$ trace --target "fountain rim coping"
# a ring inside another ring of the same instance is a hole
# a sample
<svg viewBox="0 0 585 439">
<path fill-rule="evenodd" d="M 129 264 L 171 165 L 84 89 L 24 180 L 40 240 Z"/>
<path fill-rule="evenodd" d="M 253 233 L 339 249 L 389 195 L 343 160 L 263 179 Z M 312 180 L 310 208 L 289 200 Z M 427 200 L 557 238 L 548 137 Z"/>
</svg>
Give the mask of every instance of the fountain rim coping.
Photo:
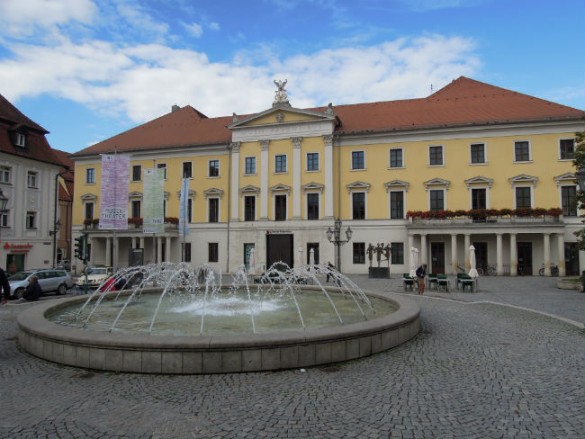
<svg viewBox="0 0 585 439">
<path fill-rule="evenodd" d="M 65 298 L 38 304 L 20 313 L 17 318 L 18 327 L 22 331 L 48 341 L 57 340 L 61 343 L 73 345 L 107 349 L 150 349 L 176 351 L 180 349 L 191 350 L 206 349 L 204 350 L 227 349 L 236 346 L 240 348 L 251 348 L 293 345 L 301 343 L 329 342 L 356 338 L 384 332 L 391 328 L 401 327 L 419 318 L 420 306 L 412 300 L 389 293 L 385 294 L 367 291 L 365 295 L 391 302 L 397 306 L 397 311 L 373 319 L 346 325 L 306 330 L 256 334 L 199 336 L 134 334 L 124 333 L 91 332 L 76 328 L 63 326 L 46 319 L 47 314 L 76 303 L 81 303 L 87 301 L 87 296 Z M 302 286 L 303 290 L 321 290 L 311 286 Z M 327 288 L 329 292 L 341 291 L 337 288 Z"/>
</svg>

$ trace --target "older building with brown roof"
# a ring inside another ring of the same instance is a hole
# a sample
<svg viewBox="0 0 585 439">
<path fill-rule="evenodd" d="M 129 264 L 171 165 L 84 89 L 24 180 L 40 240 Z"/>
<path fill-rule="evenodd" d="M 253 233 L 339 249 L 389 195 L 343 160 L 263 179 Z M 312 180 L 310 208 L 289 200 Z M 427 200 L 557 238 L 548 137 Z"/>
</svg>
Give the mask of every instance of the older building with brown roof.
<svg viewBox="0 0 585 439">
<path fill-rule="evenodd" d="M 392 249 L 389 260 L 371 263 L 383 274 L 409 272 L 412 261 L 411 249 L 418 249 L 420 258 L 434 273 L 455 273 L 458 266 L 470 269 L 470 247 L 474 245 L 480 270 L 492 265 L 498 274 L 529 274 L 557 263 L 562 273 L 578 273 L 581 264 L 573 233 L 579 226 L 573 164 L 574 132 L 584 130 L 583 111 L 462 77 L 425 98 L 300 109 L 292 106 L 284 90 L 277 90 L 273 105 L 255 114 L 210 118 L 190 106 L 173 108 L 172 112 L 73 154 L 76 165 L 74 231 L 88 233 L 94 262 L 126 266 L 130 249 L 142 249 L 145 261 L 190 261 L 194 266 L 205 263 L 231 273 L 243 264 L 255 272 L 279 260 L 295 267 L 311 258 L 320 263 L 331 261 L 349 273 L 369 272 L 368 248 L 381 244 Z M 142 229 L 131 228 L 115 234 L 109 229 L 99 229 L 101 154 L 129 155 L 130 169 L 128 216 L 131 226 L 141 223 L 144 207 L 144 169 L 164 168 L 164 214 L 167 219 L 179 217 L 179 196 L 183 179 L 188 178 L 188 235 L 184 238 L 171 226 L 155 236 L 142 234 Z M 336 238 L 338 230 L 328 237 L 328 228 L 341 224 L 343 232 L 349 226 L 353 234 Z"/>
</svg>

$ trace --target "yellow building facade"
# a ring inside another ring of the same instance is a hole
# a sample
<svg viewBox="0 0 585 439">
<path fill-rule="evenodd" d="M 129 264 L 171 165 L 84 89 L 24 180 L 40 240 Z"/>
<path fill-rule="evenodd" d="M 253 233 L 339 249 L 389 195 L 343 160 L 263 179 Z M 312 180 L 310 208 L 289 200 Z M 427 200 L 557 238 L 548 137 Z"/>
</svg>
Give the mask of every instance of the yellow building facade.
<svg viewBox="0 0 585 439">
<path fill-rule="evenodd" d="M 279 260 L 293 266 L 309 263 L 333 263 L 346 273 L 367 273 L 370 267 L 388 267 L 391 274 L 408 272 L 413 263 L 428 263 L 430 272 L 453 274 L 460 268 L 469 271 L 470 246 L 474 247 L 479 268 L 503 275 L 536 274 L 542 268 L 545 275 L 557 266 L 561 275 L 579 273 L 581 266 L 574 232 L 582 227 L 577 208 L 573 160 L 575 132 L 584 130 L 584 112 L 465 78 L 460 78 L 427 98 L 307 109 L 292 107 L 284 89 L 279 89 L 271 107 L 257 114 L 209 119 L 191 107 L 173 107 L 173 112 L 74 154 L 76 168 L 73 232 L 88 234 L 92 263 L 121 267 L 133 263 L 132 252 L 142 251 L 142 262 L 187 261 L 195 267 L 205 263 L 222 272 L 233 272 L 243 265 L 256 274 Z M 120 231 L 101 230 L 96 226 L 100 203 L 101 154 L 129 154 L 130 158 L 129 229 Z M 143 170 L 156 167 L 166 168 L 164 209 L 167 222 L 164 233 L 154 235 L 141 233 Z M 189 178 L 189 235 L 179 236 L 175 220 L 179 215 L 179 196 L 183 177 Z M 367 251 L 372 246 L 389 250 L 379 254 Z"/>
</svg>

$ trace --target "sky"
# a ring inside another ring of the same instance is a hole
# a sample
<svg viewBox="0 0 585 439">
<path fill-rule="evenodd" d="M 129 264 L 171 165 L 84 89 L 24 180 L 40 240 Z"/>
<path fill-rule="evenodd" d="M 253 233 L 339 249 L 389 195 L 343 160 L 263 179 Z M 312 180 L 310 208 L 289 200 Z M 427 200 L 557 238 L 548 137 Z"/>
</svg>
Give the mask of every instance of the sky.
<svg viewBox="0 0 585 439">
<path fill-rule="evenodd" d="M 72 153 L 170 112 L 173 105 L 190 105 L 209 117 L 256 113 L 271 107 L 276 89 L 273 80 L 287 80 L 286 89 L 291 105 L 298 108 L 425 97 L 461 76 L 585 110 L 585 0 L 163 0 L 0 0 L 0 93 L 27 116 L 50 132 L 47 137 L 52 147 Z"/>
</svg>

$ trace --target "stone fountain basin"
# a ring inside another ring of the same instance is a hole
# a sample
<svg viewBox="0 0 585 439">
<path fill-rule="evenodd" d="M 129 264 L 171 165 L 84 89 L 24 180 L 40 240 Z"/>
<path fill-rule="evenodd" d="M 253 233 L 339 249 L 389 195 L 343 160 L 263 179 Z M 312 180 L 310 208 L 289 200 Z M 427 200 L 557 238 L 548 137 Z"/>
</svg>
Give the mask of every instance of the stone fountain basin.
<svg viewBox="0 0 585 439">
<path fill-rule="evenodd" d="M 88 296 L 81 296 L 40 303 L 19 314 L 18 319 L 19 332 L 18 339 L 23 349 L 33 355 L 46 360 L 70 366 L 106 371 L 163 374 L 205 374 L 267 371 L 314 366 L 357 359 L 388 350 L 413 338 L 420 330 L 420 307 L 413 301 L 398 295 L 389 296 L 371 292 L 366 295 L 391 302 L 397 308 L 395 312 L 365 321 L 334 327 L 276 333 L 208 336 L 162 336 L 156 335 L 92 332 L 51 322 L 45 317 L 73 304 L 86 302 Z M 316 289 L 309 286 L 302 289 Z"/>
</svg>

